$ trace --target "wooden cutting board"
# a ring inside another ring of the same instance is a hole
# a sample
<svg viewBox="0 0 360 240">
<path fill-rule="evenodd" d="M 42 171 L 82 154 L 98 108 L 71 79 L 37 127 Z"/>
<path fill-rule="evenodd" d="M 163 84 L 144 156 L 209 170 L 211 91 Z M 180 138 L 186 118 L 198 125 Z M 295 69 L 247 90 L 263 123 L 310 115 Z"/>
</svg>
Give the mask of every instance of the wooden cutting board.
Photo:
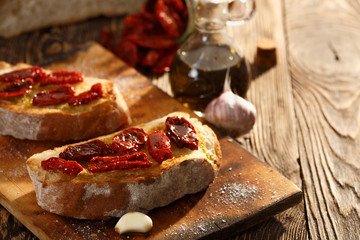
<svg viewBox="0 0 360 240">
<path fill-rule="evenodd" d="M 230 138 L 219 135 L 223 156 L 223 162 L 217 178 L 206 190 L 197 194 L 186 196 L 167 206 L 152 210 L 149 214 L 153 221 L 155 227 L 147 234 L 130 234 L 121 236 L 114 231 L 114 227 L 118 219 L 102 220 L 96 221 L 71 219 L 46 212 L 37 205 L 33 186 L 26 170 L 25 161 L 30 155 L 64 144 L 56 142 L 45 142 L 21 140 L 10 137 L 0 136 L 0 203 L 29 229 L 41 239 L 173 239 L 224 238 L 246 229 L 263 220 L 300 202 L 302 197 L 300 189 L 280 174 L 257 159 Z M 174 111 L 190 111 L 150 83 L 149 80 L 122 62 L 96 43 L 90 43 L 63 62 L 59 62 L 47 67 L 54 70 L 66 69 L 79 71 L 87 75 L 111 79 L 115 82 L 122 93 L 130 109 L 134 124 L 148 121 Z"/>
</svg>

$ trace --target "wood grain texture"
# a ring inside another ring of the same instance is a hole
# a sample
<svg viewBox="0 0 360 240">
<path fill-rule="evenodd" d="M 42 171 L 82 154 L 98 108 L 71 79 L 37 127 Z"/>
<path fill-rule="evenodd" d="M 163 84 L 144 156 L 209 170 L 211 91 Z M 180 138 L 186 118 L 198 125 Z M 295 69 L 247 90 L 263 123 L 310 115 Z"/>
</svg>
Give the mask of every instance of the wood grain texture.
<svg viewBox="0 0 360 240">
<path fill-rule="evenodd" d="M 300 187 L 302 187 L 302 182 L 300 174 L 300 167 L 298 162 L 299 156 L 299 152 L 297 144 L 295 122 L 295 116 L 291 80 L 287 60 L 287 42 L 284 26 L 287 22 L 284 18 L 283 5 L 283 1 L 265 0 L 256 0 L 257 5 L 256 12 L 253 18 L 243 26 L 229 28 L 229 32 L 240 46 L 243 46 L 244 52 L 252 65 L 253 79 L 247 95 L 247 99 L 254 104 L 258 116 L 257 121 L 252 132 L 247 136 L 237 139 L 247 149 L 271 166 L 275 168 Z M 306 219 L 303 204 L 296 206 L 296 207 L 279 214 L 272 219 L 253 229 L 239 236 L 237 239 L 308 239 L 308 235 L 306 227 Z M 269 38 L 275 40 L 278 62 L 273 68 L 259 68 L 254 63 L 254 59 L 256 52 L 256 45 L 259 40 L 265 38 Z"/>
<path fill-rule="evenodd" d="M 360 164 L 359 159 L 360 117 L 360 46 L 360 6 L 359 1 L 285 1 L 286 17 L 286 29 L 289 41 L 289 63 L 293 86 L 297 124 L 297 130 L 304 187 L 306 208 L 309 232 L 312 239 L 358 239 L 360 234 Z"/>
<path fill-rule="evenodd" d="M 249 135 L 236 139 L 247 149 L 271 166 L 279 171 L 294 182 L 300 187 L 302 187 L 302 182 L 300 172 L 300 167 L 298 161 L 299 157 L 299 153 L 296 135 L 294 103 L 292 93 L 292 84 L 287 59 L 287 41 L 284 26 L 286 22 L 284 15 L 283 1 L 265 0 L 256 0 L 257 7 L 256 12 L 253 18 L 243 26 L 233 27 L 229 28 L 229 32 L 238 44 L 243 47 L 245 54 L 252 65 L 253 79 L 246 98 L 255 105 L 258 114 L 258 118 L 253 130 Z M 303 205 L 301 204 L 296 207 L 279 214 L 274 218 L 239 236 L 238 239 L 308 239 L 308 235 L 306 227 L 306 218 Z M 256 52 L 256 45 L 259 40 L 264 38 L 269 38 L 275 40 L 277 55 L 277 65 L 271 68 L 260 68 L 254 65 L 254 59 Z"/>
</svg>

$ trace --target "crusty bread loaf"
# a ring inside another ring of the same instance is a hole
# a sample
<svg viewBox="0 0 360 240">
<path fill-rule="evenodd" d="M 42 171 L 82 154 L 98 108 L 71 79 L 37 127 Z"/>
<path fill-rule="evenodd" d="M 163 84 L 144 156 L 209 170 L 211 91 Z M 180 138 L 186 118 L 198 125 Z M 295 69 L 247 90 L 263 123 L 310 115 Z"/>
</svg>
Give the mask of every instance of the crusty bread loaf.
<svg viewBox="0 0 360 240">
<path fill-rule="evenodd" d="M 41 107 L 32 105 L 31 102 L 35 90 L 22 96 L 0 99 L 0 135 L 9 135 L 20 139 L 43 140 L 65 141 L 72 140 L 82 140 L 110 133 L 131 122 L 130 114 L 127 106 L 122 96 L 116 88 L 114 83 L 109 80 L 84 76 L 84 82 L 73 84 L 76 94 L 89 90 L 92 85 L 96 83 L 101 83 L 104 90 L 104 96 L 88 104 L 72 107 L 65 103 L 53 106 Z M 31 67 L 29 64 L 20 63 L 14 66 L 4 62 L 0 62 L 0 75 L 14 70 Z M 45 70 L 48 74 L 51 71 Z"/>
<path fill-rule="evenodd" d="M 158 119 L 136 126 L 143 129 L 146 134 L 165 129 L 165 121 L 168 116 L 181 116 L 185 118 L 195 127 L 196 135 L 199 139 L 198 150 L 191 150 L 187 148 L 177 148 L 172 142 L 171 147 L 174 156 L 160 164 L 149 156 L 152 166 L 148 168 L 137 168 L 126 170 L 116 170 L 92 173 L 85 168 L 75 177 L 66 174 L 58 170 L 44 170 L 41 166 L 41 162 L 52 157 L 58 157 L 69 145 L 57 148 L 33 155 L 26 162 L 29 174 L 34 184 L 37 202 L 45 210 L 61 215 L 83 219 L 99 219 L 111 217 L 119 217 L 130 211 L 139 211 L 145 213 L 154 208 L 166 205 L 186 195 L 198 192 L 206 188 L 214 179 L 221 163 L 221 152 L 219 143 L 215 134 L 210 128 L 194 118 L 190 118 L 188 114 L 180 112 L 175 112 Z M 118 132 L 97 138 L 105 143 L 109 144 Z M 148 155 L 148 146 L 140 150 Z M 93 140 L 89 140 L 78 144 L 82 144 Z"/>
<path fill-rule="evenodd" d="M 7 37 L 15 36 L 20 33 L 36 29 L 53 25 L 69 23 L 100 15 L 115 15 L 133 13 L 137 12 L 146 0 L 138 0 L 134 1 L 124 0 L 53 0 L 2 0 L 0 3 L 0 36 Z"/>
</svg>

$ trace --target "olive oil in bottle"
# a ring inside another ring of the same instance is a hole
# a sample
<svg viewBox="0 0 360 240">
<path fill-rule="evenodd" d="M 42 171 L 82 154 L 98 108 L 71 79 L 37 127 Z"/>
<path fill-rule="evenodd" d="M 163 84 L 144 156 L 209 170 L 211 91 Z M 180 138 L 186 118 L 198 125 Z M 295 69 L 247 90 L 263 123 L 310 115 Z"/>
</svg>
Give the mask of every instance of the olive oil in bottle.
<svg viewBox="0 0 360 240">
<path fill-rule="evenodd" d="M 170 81 L 174 97 L 191 109 L 203 112 L 209 102 L 220 95 L 223 90 L 227 70 L 228 68 L 231 81 L 231 87 L 233 91 L 244 98 L 250 83 L 249 79 L 250 75 L 248 69 L 245 59 L 241 57 L 227 45 L 220 46 L 214 45 L 205 45 L 187 52 L 179 52 L 174 58 L 170 73 Z"/>
</svg>

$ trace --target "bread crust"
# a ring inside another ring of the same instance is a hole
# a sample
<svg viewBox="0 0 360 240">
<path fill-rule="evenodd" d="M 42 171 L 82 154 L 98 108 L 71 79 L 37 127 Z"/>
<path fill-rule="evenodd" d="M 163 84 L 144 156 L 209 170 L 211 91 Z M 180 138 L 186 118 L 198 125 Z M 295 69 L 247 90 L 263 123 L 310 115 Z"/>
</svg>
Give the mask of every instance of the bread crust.
<svg viewBox="0 0 360 240">
<path fill-rule="evenodd" d="M 111 217 L 120 217 L 127 212 L 134 211 L 147 212 L 154 208 L 164 206 L 186 195 L 204 190 L 214 179 L 221 163 L 221 152 L 219 143 L 215 134 L 209 127 L 200 123 L 197 119 L 191 118 L 185 113 L 176 112 L 169 115 L 186 117 L 195 127 L 199 140 L 199 150 L 178 149 L 172 145 L 174 157 L 159 164 L 148 155 L 153 164 L 150 168 L 123 170 L 117 170 L 106 172 L 91 173 L 84 168 L 75 178 L 56 170 L 42 170 L 41 161 L 60 154 L 68 145 L 34 155 L 28 159 L 26 163 L 29 174 L 34 184 L 38 205 L 50 212 L 69 217 L 84 219 L 101 219 Z M 143 129 L 147 133 L 163 129 L 167 115 L 154 121 L 136 126 Z M 118 132 L 97 138 L 108 143 Z M 147 152 L 146 146 L 142 151 Z"/>
<path fill-rule="evenodd" d="M 133 13 L 139 11 L 140 7 L 144 4 L 145 0 L 127 1 L 129 0 L 72 0 L 62 1 L 40 0 L 4 0 L 0 2 L 0 36 L 7 37 L 15 36 L 21 33 L 37 29 L 54 25 L 66 24 L 101 15 L 105 15 L 109 16 Z"/>
<path fill-rule="evenodd" d="M 103 98 L 96 100 L 92 103 L 88 104 L 76 112 L 66 111 L 52 107 L 44 107 L 26 106 L 19 103 L 10 102 L 6 99 L 0 99 L 0 135 L 9 135 L 20 139 L 43 140 L 65 141 L 72 140 L 81 140 L 106 134 L 118 130 L 121 126 L 131 123 L 130 113 L 126 104 L 122 96 L 111 81 L 97 78 L 85 77 L 84 81 L 92 84 L 100 81 L 106 90 Z M 30 67 L 30 65 L 21 63 L 14 66 L 0 61 L 0 70 L 5 71 Z M 79 107 L 73 107 L 74 110 Z M 80 82 L 78 85 L 84 84 Z"/>
</svg>

